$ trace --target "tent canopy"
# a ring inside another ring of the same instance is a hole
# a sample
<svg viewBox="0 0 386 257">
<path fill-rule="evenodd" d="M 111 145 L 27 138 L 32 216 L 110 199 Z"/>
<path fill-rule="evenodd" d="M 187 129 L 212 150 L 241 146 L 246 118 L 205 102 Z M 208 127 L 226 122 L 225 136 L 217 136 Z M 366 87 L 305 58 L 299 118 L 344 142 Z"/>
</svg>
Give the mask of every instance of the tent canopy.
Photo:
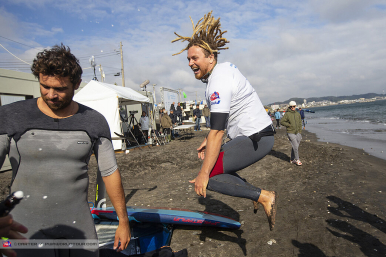
<svg viewBox="0 0 386 257">
<path fill-rule="evenodd" d="M 78 102 L 82 102 L 103 100 L 107 98 L 114 97 L 122 98 L 119 100 L 123 105 L 127 105 L 136 103 L 141 102 L 150 102 L 148 98 L 130 88 L 118 86 L 111 84 L 104 83 L 96 81 L 91 81 L 75 95 L 74 100 Z"/>
<path fill-rule="evenodd" d="M 148 98 L 130 88 L 123 87 L 91 80 L 87 85 L 80 90 L 74 97 L 74 101 L 78 102 L 91 108 L 101 113 L 107 121 L 109 125 L 112 138 L 116 138 L 115 132 L 122 134 L 121 122 L 119 112 L 119 105 L 128 105 L 146 102 L 150 102 Z M 122 149 L 122 140 L 113 140 L 113 145 L 115 150 Z"/>
</svg>

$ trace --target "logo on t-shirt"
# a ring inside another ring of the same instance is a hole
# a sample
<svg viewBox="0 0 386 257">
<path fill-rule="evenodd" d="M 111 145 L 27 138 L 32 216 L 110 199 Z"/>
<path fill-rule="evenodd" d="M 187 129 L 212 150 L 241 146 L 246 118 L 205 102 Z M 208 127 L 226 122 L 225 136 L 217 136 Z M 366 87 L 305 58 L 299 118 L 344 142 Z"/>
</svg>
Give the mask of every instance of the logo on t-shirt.
<svg viewBox="0 0 386 257">
<path fill-rule="evenodd" d="M 3 241 L 2 244 L 4 248 L 11 247 L 12 245 L 10 241 L 8 239 L 7 241 Z"/>
<path fill-rule="evenodd" d="M 210 97 L 211 104 L 219 104 L 220 102 L 220 98 L 219 93 L 215 91 Z"/>
</svg>

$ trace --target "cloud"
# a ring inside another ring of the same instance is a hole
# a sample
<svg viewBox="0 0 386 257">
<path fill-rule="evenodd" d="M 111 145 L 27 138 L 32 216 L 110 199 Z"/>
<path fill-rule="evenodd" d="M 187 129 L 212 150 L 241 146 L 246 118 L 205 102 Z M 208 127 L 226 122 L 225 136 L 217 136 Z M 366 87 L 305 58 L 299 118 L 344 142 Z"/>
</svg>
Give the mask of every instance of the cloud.
<svg viewBox="0 0 386 257">
<path fill-rule="evenodd" d="M 174 31 L 184 36 L 192 34 L 192 26 L 189 17 L 196 23 L 203 15 L 212 10 L 215 17 L 221 17 L 222 29 L 229 31 L 225 35 L 230 42 L 230 49 L 223 51 L 219 56 L 219 62 L 229 61 L 235 64 L 255 88 L 264 104 L 286 100 L 291 97 L 304 97 L 353 94 L 372 92 L 383 92 L 385 76 L 383 69 L 386 65 L 386 36 L 384 32 L 386 27 L 386 9 L 383 1 L 344 0 L 340 1 L 286 1 L 282 0 L 260 1 L 213 0 L 209 1 L 127 1 L 121 0 L 49 1 L 41 0 L 35 1 L 17 0 L 0 9 L 0 22 L 8 25 L 0 27 L 0 34 L 33 46 L 48 46 L 63 40 L 81 60 L 82 67 L 87 67 L 89 56 L 96 55 L 96 61 L 103 66 L 106 74 L 107 82 L 121 84 L 121 77 L 112 76 L 121 68 L 120 56 L 97 57 L 102 48 L 105 54 L 119 49 L 119 42 L 123 43 L 125 75 L 126 86 L 136 89 L 143 80 L 149 79 L 151 84 L 189 92 L 189 96 L 195 97 L 196 91 L 199 98 L 204 96 L 204 84 L 195 80 L 186 60 L 186 53 L 171 57 L 187 45 L 181 42 L 169 43 L 175 38 Z M 47 10 L 64 20 L 50 23 L 45 20 Z M 84 80 L 90 80 L 94 75 L 91 69 L 84 73 Z M 11 12 L 9 6 L 17 7 Z M 11 45 L 21 51 L 22 47 Z M 26 15 L 20 15 L 19 8 Z M 22 55 L 27 53 L 25 46 Z"/>
<path fill-rule="evenodd" d="M 375 6 L 383 1 L 372 0 L 368 0 L 364 1 L 360 0 L 341 0 L 337 1 L 331 0 L 327 0 L 323 1 L 313 0 L 311 3 L 311 7 L 315 12 L 319 14 L 319 17 L 323 20 L 334 23 L 348 22 L 353 20 L 374 18 L 374 15 L 379 17 L 382 16 L 382 12 L 379 12 Z M 385 5 L 385 2 L 382 4 Z"/>
</svg>

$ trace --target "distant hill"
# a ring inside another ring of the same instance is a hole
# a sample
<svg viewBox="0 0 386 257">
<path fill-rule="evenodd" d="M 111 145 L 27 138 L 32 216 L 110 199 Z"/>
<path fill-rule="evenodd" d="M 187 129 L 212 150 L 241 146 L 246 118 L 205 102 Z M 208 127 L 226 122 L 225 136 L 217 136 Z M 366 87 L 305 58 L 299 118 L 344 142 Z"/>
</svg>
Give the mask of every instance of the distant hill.
<svg viewBox="0 0 386 257">
<path fill-rule="evenodd" d="M 300 98 L 291 98 L 285 101 L 281 102 L 275 102 L 268 105 L 279 104 L 287 104 L 291 101 L 294 101 L 299 104 L 303 103 L 303 102 L 305 98 L 308 102 L 306 103 L 316 101 L 314 102 L 329 101 L 336 102 L 344 100 L 353 100 L 361 98 L 373 98 L 379 96 L 384 96 L 381 94 L 372 93 L 369 93 L 365 94 L 347 96 L 328 96 L 320 97 Z"/>
</svg>

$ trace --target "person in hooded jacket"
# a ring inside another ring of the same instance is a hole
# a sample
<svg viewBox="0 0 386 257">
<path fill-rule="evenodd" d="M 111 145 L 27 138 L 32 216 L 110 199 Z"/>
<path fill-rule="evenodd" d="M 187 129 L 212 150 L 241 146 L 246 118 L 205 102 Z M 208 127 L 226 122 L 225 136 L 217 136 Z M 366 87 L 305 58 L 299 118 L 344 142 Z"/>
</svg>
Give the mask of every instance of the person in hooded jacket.
<svg viewBox="0 0 386 257">
<path fill-rule="evenodd" d="M 281 120 L 280 124 L 286 127 L 287 131 L 287 134 L 292 146 L 290 163 L 293 163 L 299 166 L 303 165 L 299 159 L 299 152 L 298 150 L 300 142 L 302 138 L 301 134 L 302 128 L 302 123 L 301 116 L 296 110 L 296 102 L 294 101 L 290 101 L 289 106 L 285 114 Z"/>
<path fill-rule="evenodd" d="M 164 110 L 164 114 L 161 118 L 161 123 L 162 131 L 166 134 L 168 139 L 171 140 L 171 133 L 172 125 L 172 121 L 168 114 L 166 110 Z"/>
</svg>

